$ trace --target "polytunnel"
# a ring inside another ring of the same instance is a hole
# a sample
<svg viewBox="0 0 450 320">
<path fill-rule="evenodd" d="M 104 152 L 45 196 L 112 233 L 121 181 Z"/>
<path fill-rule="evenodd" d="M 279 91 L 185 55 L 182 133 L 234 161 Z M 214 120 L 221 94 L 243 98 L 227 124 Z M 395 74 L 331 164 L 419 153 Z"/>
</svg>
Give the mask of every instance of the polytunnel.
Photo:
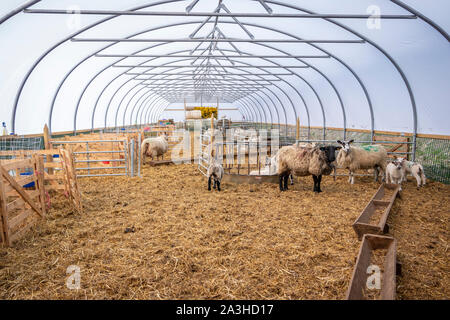
<svg viewBox="0 0 450 320">
<path fill-rule="evenodd" d="M 340 129 L 344 139 L 351 130 L 363 130 L 371 133 L 387 131 L 411 135 L 414 155 L 418 134 L 450 135 L 447 122 L 449 94 L 447 76 L 450 69 L 449 23 L 446 14 L 450 8 L 449 2 L 443 0 L 426 3 L 416 0 L 368 1 L 276 1 L 262 0 L 240 1 L 225 0 L 109 1 L 3 1 L 1 12 L 2 68 L 0 90 L 2 99 L 1 118 L 11 133 L 21 135 L 41 132 L 44 124 L 48 124 L 51 132 L 73 131 L 154 123 L 161 117 L 179 118 L 181 114 L 171 111 L 185 103 L 220 104 L 224 109 L 223 113 L 231 119 L 288 126 L 294 124 L 298 118 L 309 139 L 311 128 L 320 128 L 319 138 L 325 140 L 327 129 Z"/>
<path fill-rule="evenodd" d="M 0 225 L 0 300 L 89 300 L 175 300 L 161 305 L 171 316 L 243 315 L 288 318 L 306 306 L 280 300 L 447 300 L 450 296 L 448 257 L 450 186 L 450 80 L 450 0 L 2 0 L 0 6 Z"/>
</svg>

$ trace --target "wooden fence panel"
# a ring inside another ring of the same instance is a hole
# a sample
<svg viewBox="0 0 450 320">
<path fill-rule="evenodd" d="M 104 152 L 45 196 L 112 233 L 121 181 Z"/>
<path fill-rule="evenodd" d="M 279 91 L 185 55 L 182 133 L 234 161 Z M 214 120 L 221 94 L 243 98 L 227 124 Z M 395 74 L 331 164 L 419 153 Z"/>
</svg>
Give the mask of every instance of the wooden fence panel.
<svg viewBox="0 0 450 320">
<path fill-rule="evenodd" d="M 0 164 L 0 209 L 1 213 L 2 241 L 9 245 L 23 237 L 30 228 L 39 220 L 45 217 L 46 212 L 45 201 L 45 194 L 43 176 L 44 169 L 43 164 L 43 159 L 38 155 L 34 155 L 31 159 L 10 161 L 5 166 Z M 34 181 L 34 190 L 25 189 L 24 185 Z M 31 168 L 30 176 L 22 176 L 19 174 Z"/>
</svg>

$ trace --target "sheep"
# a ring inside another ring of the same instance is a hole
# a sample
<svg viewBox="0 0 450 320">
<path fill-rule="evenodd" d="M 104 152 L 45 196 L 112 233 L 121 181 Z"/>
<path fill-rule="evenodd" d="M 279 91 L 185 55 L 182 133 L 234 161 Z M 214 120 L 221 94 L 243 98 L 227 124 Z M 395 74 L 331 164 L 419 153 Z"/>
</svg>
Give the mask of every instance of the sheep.
<svg viewBox="0 0 450 320">
<path fill-rule="evenodd" d="M 157 160 L 159 156 L 163 156 L 168 150 L 169 145 L 168 144 L 168 138 L 165 134 L 155 138 L 148 138 L 144 139 L 141 145 L 141 151 L 143 160 L 143 164 L 145 164 L 145 160 L 146 156 L 150 156 L 153 161 L 156 156 Z"/>
<path fill-rule="evenodd" d="M 354 185 L 354 172 L 359 169 L 375 169 L 375 181 L 378 181 L 378 169 L 381 169 L 382 173 L 382 180 L 385 180 L 384 175 L 386 171 L 387 151 L 383 146 L 374 146 L 372 145 L 364 147 L 354 147 L 349 145 L 354 141 L 353 139 L 347 142 L 339 140 L 337 142 L 343 146 L 339 153 L 337 159 L 337 163 L 339 167 L 345 168 L 349 169 L 349 182 Z"/>
<path fill-rule="evenodd" d="M 213 187 L 215 190 L 217 185 L 217 191 L 221 191 L 220 186 L 220 184 L 224 174 L 224 170 L 221 164 L 218 162 L 213 158 L 212 157 L 207 171 L 208 183 L 208 190 L 211 191 L 211 185 L 212 179 L 214 179 L 214 183 Z"/>
<path fill-rule="evenodd" d="M 294 145 L 282 147 L 279 151 L 278 171 L 280 191 L 288 190 L 287 181 L 289 174 L 293 174 L 297 176 L 302 176 L 313 175 L 314 185 L 313 191 L 318 193 L 322 192 L 320 186 L 323 173 L 327 175 L 331 173 L 332 169 L 331 163 L 335 160 L 335 151 L 341 147 L 330 146 L 320 147 L 299 147 Z"/>
<path fill-rule="evenodd" d="M 409 173 L 413 175 L 416 179 L 417 183 L 417 188 L 418 188 L 425 185 L 426 183 L 426 178 L 423 167 L 420 163 L 415 162 L 406 160 L 405 158 L 400 157 L 396 159 L 401 162 L 402 166 L 403 174 L 403 181 L 407 182 L 407 174 Z"/>
<path fill-rule="evenodd" d="M 404 170 L 402 165 L 402 161 L 400 161 L 396 158 L 393 162 L 388 163 L 386 167 L 386 182 L 389 183 L 396 184 L 400 185 L 400 191 L 402 190 L 401 185 L 402 182 L 404 178 Z"/>
</svg>

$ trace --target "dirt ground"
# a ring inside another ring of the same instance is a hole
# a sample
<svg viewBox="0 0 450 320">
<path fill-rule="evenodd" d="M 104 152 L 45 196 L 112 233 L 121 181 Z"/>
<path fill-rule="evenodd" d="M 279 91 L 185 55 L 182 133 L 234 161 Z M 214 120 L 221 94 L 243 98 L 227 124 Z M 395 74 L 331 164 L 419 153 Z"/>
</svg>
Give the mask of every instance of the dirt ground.
<svg viewBox="0 0 450 320">
<path fill-rule="evenodd" d="M 157 167 L 144 167 L 143 178 L 80 178 L 85 213 L 75 215 L 63 197 L 53 198 L 53 204 L 46 221 L 39 224 L 23 239 L 10 248 L 0 248 L 0 299 L 344 299 L 360 245 L 351 225 L 380 185 L 368 177 L 356 177 L 355 185 L 350 185 L 345 177 L 338 177 L 335 183 L 331 177 L 324 177 L 321 194 L 312 193 L 312 177 L 302 178 L 286 192 L 281 193 L 276 184 L 242 185 L 223 183 L 223 192 L 208 192 L 206 179 L 198 173 L 196 165 L 172 165 Z M 400 198 L 396 200 L 389 219 L 390 231 L 398 241 L 398 259 L 403 265 L 403 275 L 397 278 L 398 299 L 450 299 L 450 287 L 448 258 L 450 186 L 432 182 L 419 191 L 410 177 Z M 81 288 L 76 291 L 66 288 L 67 267 L 77 265 L 81 272 Z"/>
</svg>

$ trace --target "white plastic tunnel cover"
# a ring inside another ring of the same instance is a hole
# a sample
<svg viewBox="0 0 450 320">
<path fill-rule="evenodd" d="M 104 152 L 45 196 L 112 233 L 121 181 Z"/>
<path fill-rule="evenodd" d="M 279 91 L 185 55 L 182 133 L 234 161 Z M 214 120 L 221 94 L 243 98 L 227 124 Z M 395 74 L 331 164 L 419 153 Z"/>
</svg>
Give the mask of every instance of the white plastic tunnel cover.
<svg viewBox="0 0 450 320">
<path fill-rule="evenodd" d="M 235 120 L 294 124 L 299 116 L 303 125 L 441 134 L 450 135 L 448 75 L 450 71 L 449 20 L 450 2 L 445 0 L 426 1 L 416 0 L 315 0 L 165 0 L 155 1 L 133 0 L 43 0 L 39 1 L 3 0 L 0 7 L 0 42 L 2 46 L 0 62 L 0 121 L 6 122 L 8 129 L 18 134 L 39 133 L 47 122 L 53 132 L 149 123 L 161 117 L 172 117 L 180 121 L 183 113 L 165 110 L 183 106 L 185 100 L 190 104 L 214 105 L 218 102 L 225 109 L 222 114 Z"/>
</svg>

